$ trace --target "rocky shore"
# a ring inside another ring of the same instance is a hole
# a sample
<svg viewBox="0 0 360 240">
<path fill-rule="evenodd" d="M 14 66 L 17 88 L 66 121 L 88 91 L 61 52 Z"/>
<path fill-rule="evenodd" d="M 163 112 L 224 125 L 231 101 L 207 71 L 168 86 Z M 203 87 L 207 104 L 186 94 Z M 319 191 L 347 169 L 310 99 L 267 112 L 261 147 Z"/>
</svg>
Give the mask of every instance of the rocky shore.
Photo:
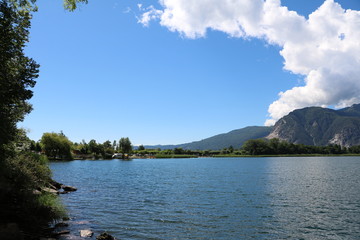
<svg viewBox="0 0 360 240">
<path fill-rule="evenodd" d="M 94 232 L 90 229 L 84 229 L 78 230 L 79 227 L 74 228 L 73 225 L 77 225 L 81 226 L 86 225 L 90 222 L 84 221 L 74 222 L 69 219 L 63 219 L 63 221 L 56 224 L 51 228 L 49 228 L 48 234 L 40 238 L 40 240 L 65 240 L 69 239 L 74 240 L 79 240 L 94 239 Z M 77 191 L 76 187 L 65 185 L 54 180 L 52 180 L 50 184 L 47 188 L 37 189 L 38 193 L 45 192 L 56 194 L 65 194 Z M 105 232 L 97 236 L 95 240 L 116 240 L 116 238 Z M 68 230 L 72 228 L 75 229 Z"/>
<path fill-rule="evenodd" d="M 61 223 L 59 222 L 52 226 L 43 228 L 39 231 L 34 232 L 30 234 L 22 231 L 20 222 L 11 222 L 0 224 L 0 240 L 69 240 L 78 240 L 95 239 L 94 233 L 88 226 L 89 222 L 85 221 L 77 221 L 79 222 L 72 221 L 68 218 L 64 218 Z M 65 185 L 56 181 L 51 180 L 47 186 L 39 188 L 33 190 L 33 194 L 40 195 L 44 193 L 48 193 L 56 195 L 69 193 L 77 191 L 76 187 Z M 115 240 L 115 238 L 108 233 L 104 232 L 96 237 L 97 240 Z"/>
</svg>

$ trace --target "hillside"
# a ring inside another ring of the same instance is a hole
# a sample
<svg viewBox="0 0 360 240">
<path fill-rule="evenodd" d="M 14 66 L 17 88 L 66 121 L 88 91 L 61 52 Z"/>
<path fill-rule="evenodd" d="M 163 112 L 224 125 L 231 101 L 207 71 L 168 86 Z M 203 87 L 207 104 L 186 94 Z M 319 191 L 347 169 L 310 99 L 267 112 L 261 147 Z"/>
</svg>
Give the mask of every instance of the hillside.
<svg viewBox="0 0 360 240">
<path fill-rule="evenodd" d="M 311 107 L 295 110 L 279 120 L 275 125 L 272 131 L 267 138 L 279 138 L 279 139 L 294 143 L 299 143 L 309 145 L 322 146 L 332 144 L 336 144 L 347 147 L 360 144 L 360 104 L 356 104 L 350 107 L 338 110 L 318 107 Z"/>
<path fill-rule="evenodd" d="M 232 146 L 235 148 L 240 148 L 246 140 L 253 139 L 262 138 L 266 136 L 270 133 L 272 129 L 271 127 L 258 126 L 251 126 L 240 129 L 234 130 L 227 133 L 217 135 L 202 140 L 189 143 L 182 144 L 176 145 L 166 145 L 144 146 L 147 148 L 161 148 L 162 150 L 167 149 L 182 148 L 186 150 L 218 150 Z"/>
</svg>

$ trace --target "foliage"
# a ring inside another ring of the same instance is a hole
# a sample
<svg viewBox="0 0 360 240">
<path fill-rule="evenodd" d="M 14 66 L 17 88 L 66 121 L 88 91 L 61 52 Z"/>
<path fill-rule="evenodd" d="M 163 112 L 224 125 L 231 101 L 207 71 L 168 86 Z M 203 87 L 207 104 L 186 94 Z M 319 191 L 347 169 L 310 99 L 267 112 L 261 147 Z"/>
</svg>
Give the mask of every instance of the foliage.
<svg viewBox="0 0 360 240">
<path fill-rule="evenodd" d="M 91 158 L 100 159 L 98 158 L 107 159 L 111 159 L 112 156 L 115 152 L 116 148 L 117 148 L 115 143 L 115 147 L 114 144 L 115 141 L 112 143 L 108 140 L 101 144 L 102 143 L 97 143 L 97 141 L 93 139 L 88 143 L 84 140 L 83 139 L 81 143 L 74 143 L 72 147 L 73 153 L 74 151 L 75 158 Z"/>
<path fill-rule="evenodd" d="M 35 80 L 38 76 L 39 66 L 35 61 L 24 54 L 23 50 L 28 39 L 31 15 L 27 12 L 23 11 L 16 11 L 15 6 L 7 1 L 0 1 L 0 154 L 1 158 L 6 157 L 8 148 L 7 144 L 13 141 L 18 132 L 17 123 L 23 120 L 25 115 L 31 111 L 32 107 L 27 101 L 34 95 L 30 89 L 34 87 L 36 82 Z"/>
<path fill-rule="evenodd" d="M 42 226 L 46 226 L 48 222 L 54 221 L 62 218 L 65 214 L 64 208 L 58 201 L 57 196 L 43 193 L 34 194 L 35 189 L 39 190 L 49 186 L 49 182 L 51 178 L 51 174 L 46 157 L 35 153 L 32 153 L 26 150 L 17 152 L 16 156 L 6 158 L 0 165 L 0 202 L 1 204 L 0 225 L 9 222 L 17 222 L 24 233 L 31 233 L 40 231 Z"/>
<path fill-rule="evenodd" d="M 40 206 L 45 206 L 50 209 L 49 213 L 48 214 L 48 218 L 50 218 L 50 220 L 54 220 L 61 219 L 67 216 L 66 210 L 62 204 L 60 200 L 56 195 L 49 193 L 45 193 L 47 192 L 40 194 L 37 199 L 37 204 Z"/>
<path fill-rule="evenodd" d="M 26 136 L 23 130 L 17 128 L 17 123 L 23 120 L 25 116 L 32 110 L 32 106 L 27 102 L 33 95 L 32 88 L 35 86 L 39 71 L 39 65 L 32 59 L 25 55 L 24 48 L 29 39 L 29 32 L 31 16 L 31 12 L 37 10 L 34 0 L 0 0 L 0 207 L 0 225 L 12 222 L 19 224 L 21 231 L 25 233 L 33 233 L 39 231 L 51 221 L 61 218 L 65 212 L 55 196 L 35 191 L 48 187 L 51 179 L 51 172 L 48 166 L 46 157 L 32 152 L 30 150 L 41 150 L 40 144 L 32 143 Z M 64 5 L 68 10 L 74 10 L 79 2 L 87 3 L 87 0 L 65 0 Z M 63 144 L 58 153 L 68 147 Z M 30 238 L 36 238 L 31 235 L 26 235 L 26 239 Z"/>
<path fill-rule="evenodd" d="M 36 4 L 36 0 L 9 0 L 17 9 L 21 9 L 27 11 L 36 11 L 37 9 Z M 88 3 L 88 0 L 63 0 L 64 8 L 69 11 L 73 11 L 77 8 L 79 3 Z"/>
<path fill-rule="evenodd" d="M 42 148 L 47 156 L 50 158 L 55 159 L 68 159 L 68 160 L 72 159 L 71 150 L 72 142 L 62 133 L 44 133 L 41 139 Z"/>
<path fill-rule="evenodd" d="M 132 149 L 132 145 L 131 142 L 128 137 L 124 138 L 121 138 L 119 141 L 119 148 L 120 152 L 124 155 L 125 154 L 131 153 Z"/>
<path fill-rule="evenodd" d="M 339 145 L 332 144 L 327 146 L 316 146 L 290 143 L 276 139 L 267 140 L 263 139 L 256 139 L 254 140 L 250 140 L 245 143 L 242 148 L 243 154 L 248 155 L 279 155 L 310 154 L 344 154 L 348 152 L 347 148 L 343 148 Z"/>
</svg>

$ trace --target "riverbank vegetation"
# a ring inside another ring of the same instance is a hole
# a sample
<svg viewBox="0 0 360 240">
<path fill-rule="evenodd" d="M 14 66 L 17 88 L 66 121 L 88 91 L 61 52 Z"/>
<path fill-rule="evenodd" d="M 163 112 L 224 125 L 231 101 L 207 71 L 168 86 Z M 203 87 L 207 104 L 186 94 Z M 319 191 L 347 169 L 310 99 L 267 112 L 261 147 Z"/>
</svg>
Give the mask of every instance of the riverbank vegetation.
<svg viewBox="0 0 360 240">
<path fill-rule="evenodd" d="M 344 147 L 333 144 L 326 146 L 312 146 L 308 145 L 291 143 L 277 139 L 254 139 L 246 141 L 243 145 L 236 148 L 232 146 L 218 150 L 192 150 L 180 148 L 168 149 L 148 149 L 141 145 L 137 147 L 133 147 L 129 138 L 122 138 L 117 142 L 116 140 L 112 141 L 108 140 L 103 143 L 98 143 L 93 139 L 88 142 L 84 141 L 77 143 L 73 143 L 62 133 L 45 133 L 39 142 L 31 141 L 31 151 L 45 154 L 51 160 L 91 159 L 134 158 L 182 158 L 205 157 L 228 157 L 267 156 L 310 156 L 333 155 L 356 155 L 360 154 L 360 146 Z"/>
<path fill-rule="evenodd" d="M 35 85 L 39 72 L 39 65 L 31 58 L 26 56 L 24 52 L 25 45 L 29 40 L 29 32 L 32 11 L 36 11 L 35 0 L 0 0 L 0 129 L 0 239 L 39 239 L 43 230 L 47 228 L 49 223 L 53 222 L 65 216 L 65 212 L 56 195 L 53 195 L 49 189 L 51 185 L 51 174 L 46 156 L 31 150 L 31 142 L 27 137 L 24 130 L 18 128 L 17 124 L 22 121 L 27 114 L 31 112 L 32 108 L 28 101 L 33 95 L 32 89 Z M 76 6 L 76 2 L 87 2 L 76 0 L 68 0 L 63 4 L 67 4 L 70 10 Z"/>
</svg>

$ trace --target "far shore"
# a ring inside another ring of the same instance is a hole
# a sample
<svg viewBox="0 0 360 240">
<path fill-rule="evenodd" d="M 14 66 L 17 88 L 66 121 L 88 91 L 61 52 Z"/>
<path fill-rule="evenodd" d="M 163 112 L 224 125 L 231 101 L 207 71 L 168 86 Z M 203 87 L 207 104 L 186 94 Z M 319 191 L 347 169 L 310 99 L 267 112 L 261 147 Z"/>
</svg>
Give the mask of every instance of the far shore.
<svg viewBox="0 0 360 240">
<path fill-rule="evenodd" d="M 64 161 L 64 162 L 68 161 L 79 160 L 91 160 L 95 161 L 112 160 L 116 160 L 114 159 L 125 161 L 129 161 L 139 159 L 178 159 L 195 158 L 193 159 L 200 158 L 258 158 L 277 157 L 281 158 L 282 157 L 360 157 L 360 154 L 292 154 L 270 155 L 234 155 L 228 154 L 230 155 L 223 155 L 207 156 L 185 155 L 172 155 L 156 157 L 156 156 L 147 157 L 131 156 L 127 159 L 109 158 L 105 159 L 101 158 L 95 159 L 97 158 L 89 158 L 75 157 L 72 159 L 49 159 L 49 161 L 54 162 Z"/>
</svg>

